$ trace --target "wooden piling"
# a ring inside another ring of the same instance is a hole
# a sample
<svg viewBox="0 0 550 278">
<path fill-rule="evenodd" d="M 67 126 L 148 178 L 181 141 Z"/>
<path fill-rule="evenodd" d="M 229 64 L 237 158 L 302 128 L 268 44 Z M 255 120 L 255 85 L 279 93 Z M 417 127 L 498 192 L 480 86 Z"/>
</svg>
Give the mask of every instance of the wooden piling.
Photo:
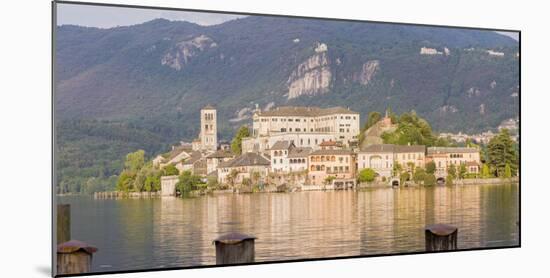
<svg viewBox="0 0 550 278">
<path fill-rule="evenodd" d="M 57 246 L 57 275 L 66 274 L 72 274 L 89 273 L 91 270 L 92 259 L 93 255 L 98 249 L 85 243 L 80 241 L 72 240 L 61 244 Z"/>
<path fill-rule="evenodd" d="M 238 233 L 229 233 L 221 236 L 214 240 L 216 251 L 216 264 L 220 265 L 229 264 L 235 264 L 250 263 L 254 262 L 255 258 L 255 241 L 256 237 L 244 234 Z"/>
<path fill-rule="evenodd" d="M 69 241 L 71 238 L 71 234 L 70 225 L 71 221 L 70 204 L 57 204 L 57 225 L 56 229 L 57 233 L 57 244 L 63 243 Z"/>
<path fill-rule="evenodd" d="M 425 243 L 427 252 L 432 252 L 453 250 L 457 250 L 458 228 L 450 225 L 442 224 L 436 224 L 432 225 L 426 226 L 425 231 Z"/>
</svg>

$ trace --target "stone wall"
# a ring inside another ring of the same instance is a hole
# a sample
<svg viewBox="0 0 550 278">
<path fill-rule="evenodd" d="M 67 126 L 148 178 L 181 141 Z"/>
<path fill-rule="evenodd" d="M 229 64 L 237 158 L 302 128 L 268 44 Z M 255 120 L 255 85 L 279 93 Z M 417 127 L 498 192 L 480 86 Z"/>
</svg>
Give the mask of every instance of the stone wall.
<svg viewBox="0 0 550 278">
<path fill-rule="evenodd" d="M 161 196 L 175 196 L 176 194 L 176 183 L 178 182 L 178 178 L 177 174 L 172 176 L 165 176 L 161 177 Z"/>
<path fill-rule="evenodd" d="M 470 179 L 454 180 L 453 183 L 455 185 L 481 185 L 500 184 L 518 183 L 519 179 L 518 177 L 514 177 L 509 179 L 499 178 L 478 179 Z"/>
</svg>

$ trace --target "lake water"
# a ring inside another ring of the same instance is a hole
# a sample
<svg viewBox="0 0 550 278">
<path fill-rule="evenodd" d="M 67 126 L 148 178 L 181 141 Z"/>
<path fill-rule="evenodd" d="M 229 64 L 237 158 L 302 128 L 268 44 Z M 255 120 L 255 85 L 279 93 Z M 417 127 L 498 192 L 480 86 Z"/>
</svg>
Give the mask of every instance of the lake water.
<svg viewBox="0 0 550 278">
<path fill-rule="evenodd" d="M 71 204 L 71 221 L 72 237 L 98 247 L 99 251 L 94 256 L 92 268 L 93 272 L 204 265 L 215 265 L 215 249 L 212 241 L 220 235 L 230 232 L 242 232 L 256 236 L 256 261 L 267 261 L 396 253 L 424 251 L 424 225 L 436 223 L 447 223 L 458 227 L 458 249 L 504 246 L 517 246 L 519 242 L 519 229 L 516 223 L 519 219 L 519 185 L 508 185 L 496 185 L 417 188 L 388 188 L 359 191 L 344 191 L 244 194 L 228 194 L 188 198 L 124 199 L 95 200 L 91 197 L 59 197 L 58 202 Z"/>
</svg>

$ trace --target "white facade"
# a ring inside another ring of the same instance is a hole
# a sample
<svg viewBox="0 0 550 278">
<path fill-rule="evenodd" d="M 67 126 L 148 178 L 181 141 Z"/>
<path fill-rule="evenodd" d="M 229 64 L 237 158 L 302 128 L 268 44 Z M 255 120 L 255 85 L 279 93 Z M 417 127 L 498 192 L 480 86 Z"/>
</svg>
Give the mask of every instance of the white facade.
<svg viewBox="0 0 550 278">
<path fill-rule="evenodd" d="M 409 166 L 414 165 L 414 167 L 425 167 L 425 160 L 426 162 L 425 154 L 426 150 L 425 146 L 406 146 L 386 144 L 380 144 L 376 145 L 371 145 L 358 152 L 357 159 L 359 171 L 363 169 L 370 168 L 374 170 L 379 176 L 389 178 L 393 176 L 393 169 L 395 164 L 397 163 L 401 166 L 402 170 L 406 170 L 412 172 L 413 168 Z"/>
<path fill-rule="evenodd" d="M 283 133 L 288 134 L 329 134 L 334 135 L 330 138 L 337 141 L 342 141 L 344 145 L 349 145 L 350 141 L 356 141 L 360 130 L 360 117 L 359 113 L 340 107 L 329 108 L 307 107 L 280 107 L 269 111 L 256 111 L 253 117 L 253 124 L 252 137 L 272 136 Z M 297 147 L 302 145 L 295 141 Z"/>
<path fill-rule="evenodd" d="M 271 171 L 276 173 L 279 172 L 289 172 L 290 170 L 289 160 L 288 155 L 288 149 L 282 149 L 280 150 L 270 150 L 271 164 Z"/>
<path fill-rule="evenodd" d="M 394 161 L 394 156 L 392 152 L 358 152 L 358 165 L 359 171 L 364 169 L 369 168 L 373 169 L 379 176 L 388 178 L 392 176 L 393 167 Z"/>
<path fill-rule="evenodd" d="M 285 132 L 283 133 L 278 133 L 268 136 L 263 136 L 244 138 L 242 141 L 242 146 L 243 152 L 265 152 L 269 149 L 278 141 L 288 141 L 293 143 L 297 147 L 309 147 L 315 150 L 319 149 L 319 145 L 323 142 L 330 141 L 336 141 L 338 136 L 337 134 L 329 133 L 293 133 Z"/>
</svg>

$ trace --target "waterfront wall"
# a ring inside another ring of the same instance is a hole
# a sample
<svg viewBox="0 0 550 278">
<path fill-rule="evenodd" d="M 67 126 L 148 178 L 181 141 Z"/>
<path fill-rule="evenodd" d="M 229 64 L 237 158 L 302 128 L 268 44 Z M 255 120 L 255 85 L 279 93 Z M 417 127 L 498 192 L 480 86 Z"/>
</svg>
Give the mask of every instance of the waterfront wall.
<svg viewBox="0 0 550 278">
<path fill-rule="evenodd" d="M 175 196 L 176 194 L 176 184 L 178 181 L 178 177 L 177 175 L 174 175 L 170 176 L 162 176 L 161 179 L 161 196 Z"/>
<path fill-rule="evenodd" d="M 95 192 L 94 194 L 94 198 L 97 199 L 109 199 L 114 198 L 112 199 L 121 198 L 143 198 L 160 197 L 162 193 L 158 192 L 129 192 L 113 191 L 109 191 L 107 192 Z"/>
<path fill-rule="evenodd" d="M 518 183 L 519 181 L 519 177 L 515 177 L 511 178 L 499 178 L 477 179 L 470 179 L 454 180 L 453 183 L 455 185 L 488 185 L 503 184 Z"/>
</svg>

